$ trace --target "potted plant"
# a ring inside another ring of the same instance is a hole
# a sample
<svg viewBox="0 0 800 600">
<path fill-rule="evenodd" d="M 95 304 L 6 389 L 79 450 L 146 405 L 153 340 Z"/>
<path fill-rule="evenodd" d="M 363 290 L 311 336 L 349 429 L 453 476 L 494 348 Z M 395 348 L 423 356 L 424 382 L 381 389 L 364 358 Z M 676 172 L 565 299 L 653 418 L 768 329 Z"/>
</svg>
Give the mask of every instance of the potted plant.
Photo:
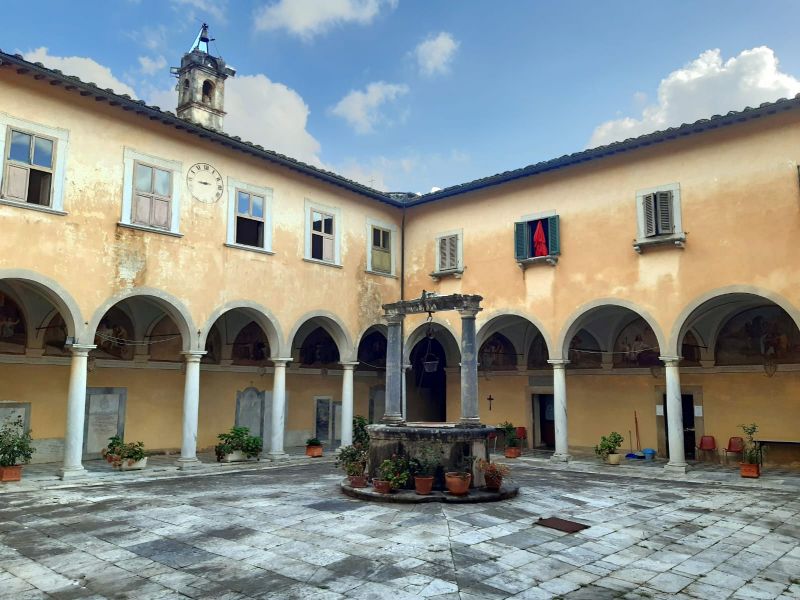
<svg viewBox="0 0 800 600">
<path fill-rule="evenodd" d="M 145 468 L 147 464 L 147 457 L 145 453 L 143 441 L 128 443 L 122 443 L 115 446 L 115 451 L 113 465 L 123 471 L 130 470 L 140 470 Z"/>
<path fill-rule="evenodd" d="M 516 433 L 513 429 L 512 431 L 506 434 L 506 447 L 503 455 L 507 458 L 518 458 L 521 454 L 521 450 L 519 440 L 516 435 Z"/>
<path fill-rule="evenodd" d="M 381 479 L 377 480 L 373 479 L 373 486 L 375 490 L 381 493 L 385 493 L 402 488 L 406 485 L 410 476 L 409 463 L 405 457 L 396 455 L 392 455 L 392 459 L 385 459 L 381 464 L 379 468 Z"/>
<path fill-rule="evenodd" d="M 451 495 L 458 496 L 462 496 L 467 495 L 472 479 L 471 468 L 473 457 L 465 457 L 460 469 L 457 471 L 445 472 L 445 484 L 448 491 Z"/>
<path fill-rule="evenodd" d="M 119 448 L 124 444 L 122 436 L 113 436 L 109 438 L 107 446 L 101 450 L 101 454 L 109 463 L 113 463 L 118 453 Z"/>
<path fill-rule="evenodd" d="M 417 456 L 409 460 L 410 471 L 414 478 L 415 490 L 416 494 L 421 495 L 430 495 L 433 486 L 435 473 L 439 466 L 442 455 L 442 449 L 441 444 L 423 444 Z"/>
<path fill-rule="evenodd" d="M 477 460 L 477 468 L 484 473 L 485 483 L 485 488 L 490 491 L 498 491 L 502 484 L 503 478 L 509 475 L 511 469 L 503 463 L 498 463 L 483 459 Z"/>
<path fill-rule="evenodd" d="M 310 457 L 321 457 L 323 454 L 322 442 L 317 438 L 313 437 L 306 440 L 306 455 Z"/>
<path fill-rule="evenodd" d="M 366 478 L 364 472 L 366 468 L 367 458 L 367 451 L 354 445 L 341 447 L 336 458 L 336 466 L 342 468 L 348 476 L 351 487 L 358 488 L 362 488 L 366 487 Z"/>
<path fill-rule="evenodd" d="M 0 482 L 21 481 L 22 464 L 26 464 L 30 461 L 35 450 L 32 445 L 32 439 L 30 430 L 25 431 L 22 417 L 18 415 L 17 420 L 6 422 L 0 430 Z"/>
<path fill-rule="evenodd" d="M 617 451 L 625 439 L 618 432 L 613 432 L 607 436 L 602 436 L 599 444 L 594 448 L 596 455 L 611 465 L 619 465 L 620 463 L 621 456 Z"/>
<path fill-rule="evenodd" d="M 754 423 L 747 425 L 739 425 L 746 437 L 744 447 L 742 451 L 742 462 L 740 462 L 740 476 L 746 478 L 760 478 L 760 454 L 754 436 L 758 430 L 758 426 Z"/>
<path fill-rule="evenodd" d="M 359 447 L 367 451 L 370 445 L 370 436 L 367 428 L 368 422 L 366 418 L 357 414 L 353 419 L 353 446 Z"/>
<path fill-rule="evenodd" d="M 220 443 L 215 446 L 215 454 L 218 462 L 239 462 L 247 460 L 251 458 L 258 458 L 262 452 L 263 442 L 261 438 L 257 436 L 251 436 L 249 428 L 233 426 L 229 432 L 220 434 L 217 436 Z"/>
</svg>

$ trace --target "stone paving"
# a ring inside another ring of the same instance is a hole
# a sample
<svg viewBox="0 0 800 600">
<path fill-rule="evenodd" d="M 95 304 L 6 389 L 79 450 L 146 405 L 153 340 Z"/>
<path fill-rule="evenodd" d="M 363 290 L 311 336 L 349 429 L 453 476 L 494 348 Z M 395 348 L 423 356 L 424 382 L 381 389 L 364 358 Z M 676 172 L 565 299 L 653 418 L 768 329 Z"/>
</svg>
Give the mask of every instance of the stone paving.
<svg viewBox="0 0 800 600">
<path fill-rule="evenodd" d="M 553 468 L 528 460 L 514 463 L 514 481 L 522 486 L 519 498 L 501 503 L 477 505 L 393 505 L 362 502 L 343 497 L 336 486 L 342 478 L 328 461 L 287 465 L 283 467 L 172 478 L 148 478 L 0 494 L 0 598 L 149 598 L 403 599 L 420 597 L 447 600 L 558 598 L 596 600 L 608 598 L 800 599 L 800 496 L 797 489 L 773 489 L 633 477 L 620 472 L 580 472 Z M 540 516 L 557 516 L 587 523 L 592 527 L 572 535 L 533 525 Z"/>
</svg>

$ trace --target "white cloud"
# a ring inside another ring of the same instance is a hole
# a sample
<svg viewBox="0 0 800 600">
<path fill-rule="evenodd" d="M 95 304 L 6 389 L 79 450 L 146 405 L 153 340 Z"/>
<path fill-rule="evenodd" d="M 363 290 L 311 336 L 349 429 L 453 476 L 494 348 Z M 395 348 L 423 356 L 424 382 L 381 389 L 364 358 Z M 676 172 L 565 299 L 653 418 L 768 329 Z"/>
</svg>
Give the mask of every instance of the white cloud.
<svg viewBox="0 0 800 600">
<path fill-rule="evenodd" d="M 331 113 L 344 119 L 360 134 L 370 133 L 379 122 L 384 121 L 385 117 L 380 109 L 383 104 L 393 101 L 410 90 L 406 84 L 392 84 L 380 81 L 368 84 L 364 91 L 352 90 L 331 109 Z"/>
<path fill-rule="evenodd" d="M 306 130 L 309 108 L 297 92 L 280 83 L 273 82 L 263 74 L 238 76 L 225 81 L 225 109 L 227 113 L 224 124 L 225 132 L 315 166 L 323 166 L 319 157 L 320 143 Z M 177 93 L 172 89 L 153 92 L 147 95 L 148 102 L 174 112 L 177 102 Z"/>
<path fill-rule="evenodd" d="M 212 18 L 212 34 L 213 32 L 213 22 L 223 24 L 227 22 L 227 0 L 170 0 L 174 9 L 185 13 L 186 22 L 198 21 L 198 13 Z"/>
<path fill-rule="evenodd" d="M 440 32 L 439 34 L 430 36 L 415 48 L 414 53 L 421 73 L 426 76 L 431 76 L 448 72 L 451 63 L 460 44 L 450 33 L 444 32 Z"/>
<path fill-rule="evenodd" d="M 277 2 L 265 5 L 254 14 L 256 31 L 267 31 L 281 29 L 286 29 L 289 33 L 307 40 L 311 39 L 314 35 L 320 34 L 335 26 L 347 23 L 370 24 L 384 6 L 393 8 L 398 4 L 396 0 L 279 0 Z"/>
<path fill-rule="evenodd" d="M 137 97 L 136 92 L 128 85 L 116 78 L 108 68 L 87 57 L 62 57 L 49 55 L 47 47 L 41 47 L 23 54 L 24 59 L 33 62 L 39 62 L 52 69 L 57 69 L 68 75 L 76 76 L 86 82 L 92 82 L 101 88 L 109 88 L 119 94 L 127 94 L 133 97 Z"/>
<path fill-rule="evenodd" d="M 141 72 L 147 75 L 152 75 L 164 70 L 167 65 L 167 61 L 163 56 L 159 55 L 155 59 L 145 56 L 138 57 Z"/>
<path fill-rule="evenodd" d="M 682 68 L 671 73 L 659 83 L 657 103 L 645 106 L 639 118 L 627 117 L 604 122 L 594 130 L 588 146 L 593 147 L 709 117 L 715 114 L 720 114 L 784 97 L 791 97 L 800 92 L 800 80 L 780 71 L 777 58 L 772 49 L 763 46 L 743 51 L 737 56 L 723 62 L 719 48 L 705 51 L 699 57 Z M 633 100 L 641 100 L 642 96 L 638 95 Z"/>
</svg>

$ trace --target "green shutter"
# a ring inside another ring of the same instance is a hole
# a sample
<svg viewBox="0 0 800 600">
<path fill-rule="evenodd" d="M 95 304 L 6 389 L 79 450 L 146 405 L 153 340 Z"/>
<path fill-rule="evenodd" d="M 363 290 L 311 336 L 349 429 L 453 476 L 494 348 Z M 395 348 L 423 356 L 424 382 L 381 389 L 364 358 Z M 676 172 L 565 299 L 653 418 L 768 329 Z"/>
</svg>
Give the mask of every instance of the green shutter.
<svg viewBox="0 0 800 600">
<path fill-rule="evenodd" d="M 560 240 L 559 219 L 559 215 L 554 216 L 548 217 L 547 221 L 548 231 L 548 249 L 550 255 L 560 255 Z"/>
<path fill-rule="evenodd" d="M 659 234 L 669 234 L 673 233 L 673 196 L 672 191 L 660 191 L 656 193 L 657 203 L 657 225 Z"/>
<path fill-rule="evenodd" d="M 528 238 L 528 232 L 529 230 L 527 222 L 516 222 L 514 232 L 515 259 L 519 261 L 529 258 L 530 254 L 529 250 L 530 246 Z"/>
<path fill-rule="evenodd" d="M 656 216 L 656 199 L 655 194 L 648 194 L 642 197 L 643 209 L 643 230 L 644 237 L 651 237 L 657 235 Z"/>
</svg>

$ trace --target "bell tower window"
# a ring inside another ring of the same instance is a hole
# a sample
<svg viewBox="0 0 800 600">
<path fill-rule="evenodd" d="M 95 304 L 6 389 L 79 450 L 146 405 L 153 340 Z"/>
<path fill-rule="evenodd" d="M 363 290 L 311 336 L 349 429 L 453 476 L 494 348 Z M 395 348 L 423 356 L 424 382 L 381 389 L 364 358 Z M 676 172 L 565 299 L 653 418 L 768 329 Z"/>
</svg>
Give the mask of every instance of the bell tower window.
<svg viewBox="0 0 800 600">
<path fill-rule="evenodd" d="M 214 87 L 212 83 L 208 80 L 203 82 L 202 93 L 202 102 L 206 104 L 213 104 L 213 99 Z"/>
</svg>

